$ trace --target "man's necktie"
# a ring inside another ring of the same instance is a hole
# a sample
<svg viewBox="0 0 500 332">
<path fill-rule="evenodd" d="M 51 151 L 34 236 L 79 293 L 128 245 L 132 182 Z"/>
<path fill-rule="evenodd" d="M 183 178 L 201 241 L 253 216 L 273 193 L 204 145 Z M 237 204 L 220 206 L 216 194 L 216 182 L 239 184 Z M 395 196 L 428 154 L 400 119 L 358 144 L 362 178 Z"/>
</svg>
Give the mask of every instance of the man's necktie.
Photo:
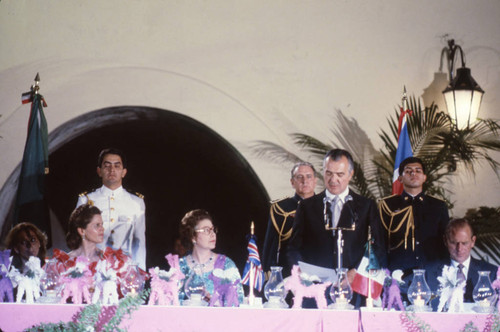
<svg viewBox="0 0 500 332">
<path fill-rule="evenodd" d="M 464 266 L 461 262 L 459 265 L 458 263 L 457 277 L 457 282 L 466 281 L 466 277 L 463 271 Z"/>
<path fill-rule="evenodd" d="M 341 212 L 339 204 L 339 197 L 337 196 L 335 196 L 331 202 L 331 207 L 330 205 L 332 220 L 332 226 L 333 228 L 337 227 L 338 222 L 340 217 Z"/>
</svg>

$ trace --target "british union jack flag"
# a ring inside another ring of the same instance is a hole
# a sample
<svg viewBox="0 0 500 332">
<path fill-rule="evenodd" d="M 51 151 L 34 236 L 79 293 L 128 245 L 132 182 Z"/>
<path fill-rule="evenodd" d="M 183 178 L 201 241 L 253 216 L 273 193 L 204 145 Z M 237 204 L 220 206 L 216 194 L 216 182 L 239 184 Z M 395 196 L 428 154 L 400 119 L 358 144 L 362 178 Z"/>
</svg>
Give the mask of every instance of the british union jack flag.
<svg viewBox="0 0 500 332">
<path fill-rule="evenodd" d="M 264 281 L 264 272 L 260 260 L 258 249 L 254 235 L 250 235 L 247 249 L 249 254 L 245 267 L 242 280 L 243 284 L 250 286 L 250 275 L 253 274 L 254 289 L 261 291 Z M 253 264 L 252 269 L 251 268 L 251 263 Z"/>
</svg>

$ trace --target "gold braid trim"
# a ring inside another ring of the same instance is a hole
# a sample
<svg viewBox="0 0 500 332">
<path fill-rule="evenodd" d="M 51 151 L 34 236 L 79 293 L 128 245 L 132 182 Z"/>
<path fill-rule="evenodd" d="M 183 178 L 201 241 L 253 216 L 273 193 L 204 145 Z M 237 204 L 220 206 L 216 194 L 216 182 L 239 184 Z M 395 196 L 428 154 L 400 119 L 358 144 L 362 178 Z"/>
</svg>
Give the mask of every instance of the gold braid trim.
<svg viewBox="0 0 500 332">
<path fill-rule="evenodd" d="M 270 211 L 271 219 L 274 227 L 279 236 L 278 239 L 278 251 L 281 247 L 281 242 L 284 241 L 288 240 L 291 236 L 293 228 L 292 230 L 291 228 L 288 232 L 284 233 L 284 228 L 287 221 L 287 218 L 291 215 L 295 214 L 296 210 L 295 210 L 288 212 L 284 211 L 277 203 L 273 203 L 271 206 Z M 280 228 L 277 223 L 275 218 L 275 214 L 283 217 L 283 222 Z"/>
<path fill-rule="evenodd" d="M 414 221 L 413 210 L 411 205 L 398 211 L 392 211 L 383 199 L 379 207 L 380 218 L 384 227 L 387 231 L 388 235 L 388 242 L 389 250 L 395 249 L 399 247 L 404 243 L 404 248 L 407 249 L 408 245 L 408 239 L 411 231 L 412 249 L 414 252 L 415 248 L 415 228 Z M 406 228 L 405 232 L 404 239 L 395 246 L 390 248 L 390 242 L 391 234 L 398 232 L 402 227 L 406 222 Z M 393 229 L 393 222 L 395 217 L 400 215 L 403 214 L 401 221 Z M 387 224 L 384 218 L 384 214 L 390 217 L 389 224 Z"/>
<path fill-rule="evenodd" d="M 88 192 L 86 191 L 84 192 L 79 194 L 80 197 L 85 197 L 87 200 L 87 204 L 91 206 L 94 206 L 94 201 L 89 198 L 88 196 Z"/>
</svg>

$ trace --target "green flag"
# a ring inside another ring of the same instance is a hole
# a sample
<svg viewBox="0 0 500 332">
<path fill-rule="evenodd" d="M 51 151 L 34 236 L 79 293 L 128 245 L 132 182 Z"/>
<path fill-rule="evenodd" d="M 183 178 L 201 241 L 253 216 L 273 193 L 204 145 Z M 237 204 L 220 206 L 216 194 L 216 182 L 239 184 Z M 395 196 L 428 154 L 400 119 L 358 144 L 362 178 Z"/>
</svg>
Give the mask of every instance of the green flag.
<svg viewBox="0 0 500 332">
<path fill-rule="evenodd" d="M 31 109 L 28 127 L 27 138 L 23 156 L 21 171 L 19 178 L 17 197 L 15 209 L 15 224 L 26 221 L 34 224 L 43 231 L 50 235 L 50 223 L 47 206 L 45 199 L 45 177 L 48 172 L 48 135 L 47 124 L 43 110 L 43 106 L 47 106 L 42 96 L 35 89 L 31 94 Z M 24 93 L 23 95 L 23 103 L 25 103 Z"/>
</svg>

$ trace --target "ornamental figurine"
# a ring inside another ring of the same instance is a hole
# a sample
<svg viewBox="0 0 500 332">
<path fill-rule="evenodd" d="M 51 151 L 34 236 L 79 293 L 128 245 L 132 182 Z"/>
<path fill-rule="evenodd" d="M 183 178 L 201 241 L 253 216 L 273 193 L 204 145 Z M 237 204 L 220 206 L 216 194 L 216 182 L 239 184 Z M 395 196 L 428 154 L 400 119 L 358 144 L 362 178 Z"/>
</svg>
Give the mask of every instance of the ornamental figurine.
<svg viewBox="0 0 500 332">
<path fill-rule="evenodd" d="M 10 258 L 10 250 L 8 249 L 0 252 L 0 302 L 10 302 L 14 302 L 13 289 L 13 285 L 8 275 L 8 273 L 11 261 Z"/>
<path fill-rule="evenodd" d="M 401 298 L 400 285 L 404 284 L 404 281 L 402 279 L 403 272 L 400 270 L 394 270 L 391 277 L 390 271 L 386 269 L 386 274 L 387 276 L 384 285 L 384 292 L 382 298 L 382 307 L 387 310 L 395 309 L 396 310 L 405 311 L 405 309 Z"/>
<path fill-rule="evenodd" d="M 39 298 L 41 293 L 40 284 L 40 279 L 44 276 L 44 271 L 40 265 L 40 259 L 35 256 L 30 256 L 29 260 L 25 263 L 25 270 L 24 274 L 18 273 L 14 273 L 15 282 L 17 285 L 17 293 L 16 302 L 21 304 L 23 296 L 25 296 L 26 303 L 32 303 Z"/>
<path fill-rule="evenodd" d="M 454 313 L 464 312 L 464 291 L 466 284 L 466 280 L 460 280 L 457 277 L 457 269 L 451 266 L 447 266 L 443 266 L 442 275 L 437 278 L 440 284 L 441 294 L 440 293 L 439 304 L 436 312 L 444 311 L 445 308 L 448 308 L 447 312 Z"/>
<path fill-rule="evenodd" d="M 319 282 L 319 278 L 315 276 L 309 276 L 305 273 L 299 273 L 299 265 L 294 265 L 291 271 L 291 276 L 285 279 L 285 292 L 291 291 L 294 295 L 293 304 L 292 308 L 301 308 L 303 299 L 304 297 L 309 298 L 315 298 L 318 309 L 327 309 L 327 304 L 326 299 L 324 294 L 327 287 L 331 285 L 331 282 L 321 283 L 314 283 Z"/>
<path fill-rule="evenodd" d="M 493 289 L 497 291 L 497 292 L 500 291 L 500 267 L 498 267 L 496 278 L 497 279 L 493 281 L 492 284 Z M 500 312 L 500 301 L 499 299 L 497 306 L 498 311 Z"/>
<path fill-rule="evenodd" d="M 95 285 L 95 289 L 92 298 L 92 303 L 101 303 L 104 305 L 111 305 L 118 304 L 119 300 L 117 288 L 117 275 L 116 271 L 109 266 L 107 260 L 102 260 L 97 263 L 96 268 L 96 272 L 94 276 Z"/>
<path fill-rule="evenodd" d="M 82 304 L 83 299 L 88 305 L 91 301 L 89 290 L 93 283 L 92 273 L 89 267 L 89 260 L 83 256 L 76 257 L 76 264 L 65 272 L 60 275 L 60 282 L 63 286 L 61 303 L 65 303 L 71 296 L 73 304 Z"/>
<path fill-rule="evenodd" d="M 229 268 L 225 270 L 218 268 L 214 269 L 212 273 L 209 277 L 213 282 L 214 286 L 214 294 L 211 296 L 209 304 L 211 306 L 219 306 L 232 307 L 232 306 L 239 307 L 238 293 L 238 285 L 240 282 L 240 276 L 237 268 Z"/>
<path fill-rule="evenodd" d="M 149 299 L 148 305 L 180 305 L 178 293 L 179 293 L 179 280 L 181 280 L 185 277 L 180 268 L 178 255 L 169 254 L 165 256 L 170 265 L 170 270 L 168 271 L 161 270 L 157 267 L 148 269 L 151 277 L 151 293 Z"/>
</svg>

